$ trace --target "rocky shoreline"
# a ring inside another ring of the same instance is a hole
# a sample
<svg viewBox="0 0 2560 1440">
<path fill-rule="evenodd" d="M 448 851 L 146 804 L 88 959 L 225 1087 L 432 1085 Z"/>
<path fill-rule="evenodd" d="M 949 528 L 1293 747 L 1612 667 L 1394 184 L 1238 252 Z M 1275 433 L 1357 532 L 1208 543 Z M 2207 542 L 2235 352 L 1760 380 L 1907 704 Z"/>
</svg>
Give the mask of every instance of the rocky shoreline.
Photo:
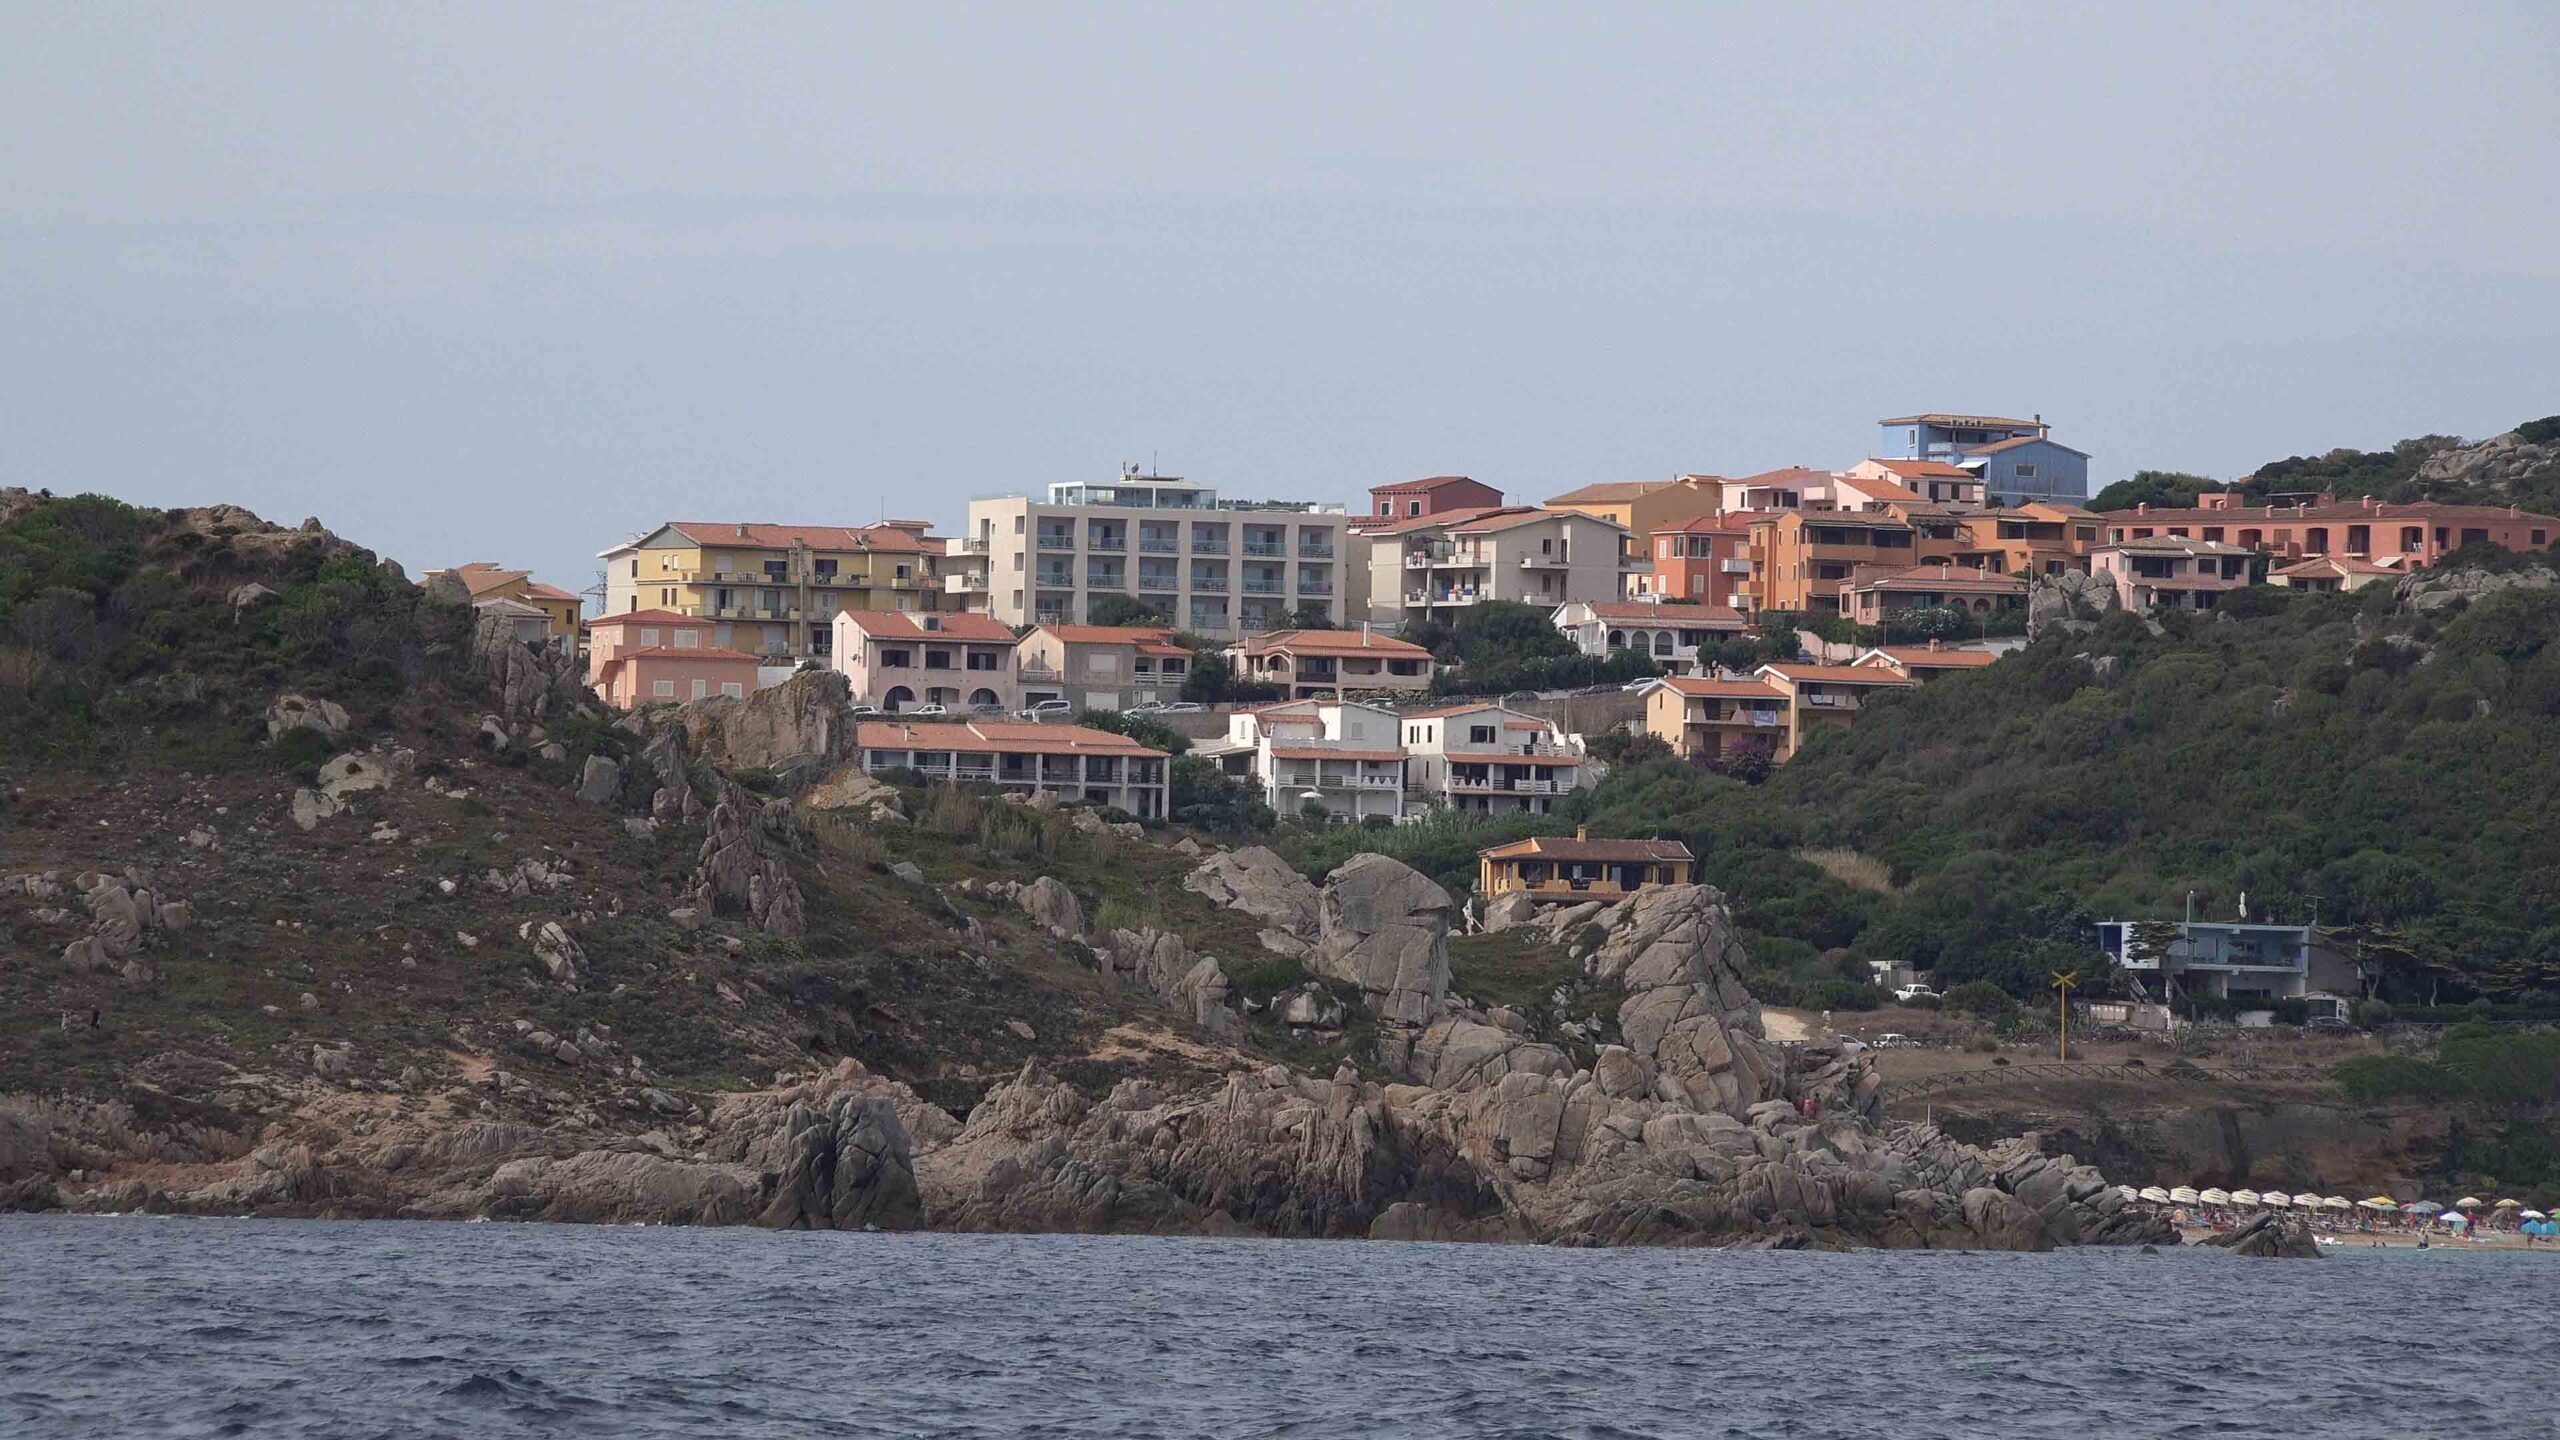
<svg viewBox="0 0 2560 1440">
<path fill-rule="evenodd" d="M 1635 1245 L 2041 1249 L 2074 1244 L 2176 1243 L 2165 1223 L 2127 1207 L 2094 1169 L 2020 1139 L 1983 1149 L 1879 1116 L 1868 1060 L 1821 1045 L 1772 1045 L 1740 977 L 1740 952 L 1721 895 L 1707 887 L 1663 887 L 1616 905 L 1500 919 L 1572 951 L 1583 974 L 1618 993 L 1617 1044 L 1597 1045 L 1584 1065 L 1506 1012 L 1482 1010 L 1449 995 L 1450 896 L 1399 861 L 1363 856 L 1314 888 L 1263 851 L 1210 854 L 1189 882 L 1267 925 L 1265 944 L 1358 994 L 1377 1024 L 1378 1073 L 1309 1074 L 1241 1056 L 1220 1081 L 1178 1088 L 1129 1077 L 1096 1099 L 1032 1061 L 958 1117 L 853 1060 L 779 1084 L 619 1125 L 592 1115 L 540 1127 L 496 1118 L 478 1086 L 388 1096 L 299 1080 L 246 1153 L 184 1164 L 133 1154 L 72 1172 L 54 1164 L 46 1115 L 0 1108 L 0 1208 L 992 1231 L 1248 1235 Z M 1120 982 L 1143 987 L 1209 1037 L 1234 1020 L 1224 973 L 1169 933 L 1086 934 L 1072 897 L 1036 883 L 1015 890 L 1016 902 Z"/>
</svg>

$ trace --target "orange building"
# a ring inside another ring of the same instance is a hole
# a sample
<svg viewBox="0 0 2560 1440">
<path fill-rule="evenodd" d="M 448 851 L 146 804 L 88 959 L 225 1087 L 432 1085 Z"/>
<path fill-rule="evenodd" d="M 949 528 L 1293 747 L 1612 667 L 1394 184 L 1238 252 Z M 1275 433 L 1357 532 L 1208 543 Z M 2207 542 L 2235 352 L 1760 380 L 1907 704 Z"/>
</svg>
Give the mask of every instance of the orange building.
<svg viewBox="0 0 2560 1440">
<path fill-rule="evenodd" d="M 1749 546 L 1752 515 L 1730 514 L 1698 518 L 1654 531 L 1651 538 L 1650 569 L 1628 577 L 1635 595 L 1734 608 L 1736 590 L 1750 572 Z"/>
<path fill-rule="evenodd" d="M 1736 587 L 1734 607 L 1746 611 L 1779 611 L 1819 615 L 1839 614 L 1841 586 L 1863 566 L 1899 570 L 1930 562 L 1957 563 L 1970 547 L 1961 522 L 1941 515 L 1922 525 L 1889 515 L 1842 512 L 1789 512 L 1751 518 L 1748 558 L 1751 572 Z"/>
<path fill-rule="evenodd" d="M 2143 506 L 2094 516 L 2106 526 L 2108 543 L 2170 536 L 2225 543 L 2291 560 L 2334 554 L 2419 569 L 2466 545 L 2490 543 L 2516 552 L 2547 548 L 2560 533 L 2560 518 L 2511 508 L 2424 502 L 2393 504 L 2366 498 L 2354 501 L 2254 507 L 2238 504 L 2236 491 L 2204 496 L 2199 507 L 2174 509 Z"/>
<path fill-rule="evenodd" d="M 1762 679 L 1666 677 L 1645 691 L 1645 719 L 1647 732 L 1662 740 L 1679 758 L 1721 760 L 1754 753 L 1779 762 L 1790 757 L 1789 696 Z"/>
<path fill-rule="evenodd" d="M 1878 694 L 1902 691 L 1916 682 L 1887 668 L 1781 662 L 1763 666 L 1756 674 L 1788 699 L 1787 731 L 1782 758 L 1794 756 L 1811 737 L 1825 728 L 1853 723 L 1858 712 Z"/>
<path fill-rule="evenodd" d="M 1695 859 L 1691 851 L 1680 841 L 1590 838 L 1587 829 L 1577 829 L 1575 837 L 1532 837 L 1479 851 L 1478 894 L 1487 901 L 1511 894 L 1526 894 L 1534 903 L 1572 903 L 1619 900 L 1649 886 L 1693 883 Z"/>
</svg>

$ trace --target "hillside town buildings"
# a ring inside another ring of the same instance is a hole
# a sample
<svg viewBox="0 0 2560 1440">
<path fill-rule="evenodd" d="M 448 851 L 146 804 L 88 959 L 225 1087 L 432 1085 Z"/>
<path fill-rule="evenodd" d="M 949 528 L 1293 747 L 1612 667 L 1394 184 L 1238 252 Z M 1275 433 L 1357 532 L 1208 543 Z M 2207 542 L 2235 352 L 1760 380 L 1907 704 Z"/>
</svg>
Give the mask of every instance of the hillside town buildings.
<svg viewBox="0 0 2560 1440">
<path fill-rule="evenodd" d="M 1367 548 L 1371 620 L 1398 626 L 1427 618 L 1453 622 L 1465 608 L 1490 600 L 1515 601 L 1550 609 L 1572 598 L 1617 598 L 1625 591 L 1620 577 L 1645 562 L 1628 544 L 1628 529 L 1614 520 L 1575 511 L 1510 506 L 1470 511 L 1448 511 L 1365 528 L 1359 538 Z"/>
<path fill-rule="evenodd" d="M 720 645 L 719 623 L 669 610 L 653 609 L 600 616 L 589 624 L 588 682 L 600 699 L 627 710 L 650 704 L 680 703 L 720 696 L 741 698 L 758 688 L 759 657 Z"/>
<path fill-rule="evenodd" d="M 1539 904 L 1621 900 L 1649 887 L 1694 883 L 1695 858 L 1683 842 L 1668 840 L 1591 838 L 1586 828 L 1578 828 L 1575 837 L 1539 836 L 1480 850 L 1477 893 L 1489 902 L 1517 893 Z"/>
<path fill-rule="evenodd" d="M 2217 540 L 2156 535 L 2144 538 L 2115 541 L 2095 547 L 2091 556 L 2091 574 L 2112 580 L 2120 607 L 2143 612 L 2157 608 L 2202 610 L 2211 608 L 2222 595 L 2249 585 L 2253 551 Z"/>
<path fill-rule="evenodd" d="M 848 676 L 853 703 L 872 705 L 892 715 L 930 704 L 951 711 L 1011 711 L 1022 707 L 1016 664 L 1017 642 L 1011 629 L 989 616 L 956 612 L 847 611 L 835 615 L 830 663 Z"/>
<path fill-rule="evenodd" d="M 1428 649 L 1363 626 L 1357 631 L 1306 629 L 1277 630 L 1247 638 L 1228 648 L 1226 657 L 1233 675 L 1254 682 L 1283 688 L 1288 698 L 1372 696 L 1417 696 L 1427 694 L 1436 663 Z"/>
<path fill-rule="evenodd" d="M 471 562 L 448 569 L 424 571 L 423 582 L 449 575 L 463 586 L 475 610 L 510 619 L 519 639 L 536 640 L 552 637 L 577 637 L 581 632 L 582 602 L 579 596 L 558 587 L 533 580 L 529 571 L 508 569 L 490 562 Z"/>
<path fill-rule="evenodd" d="M 1935 460 L 1973 474 L 1983 481 L 1985 502 L 2006 506 L 2038 501 L 2083 502 L 2088 496 L 2088 454 L 2053 440 L 2040 416 L 2027 420 L 1990 416 L 1931 412 L 1887 418 L 1879 422 L 1887 459 Z"/>
<path fill-rule="evenodd" d="M 1139 819 L 1161 819 L 1168 813 L 1169 755 L 1127 737 L 1083 726 L 975 719 L 963 722 L 868 720 L 855 726 L 855 751 L 866 774 L 908 770 L 932 781 L 987 785 L 1003 791 L 1043 795 L 1121 811 Z"/>
<path fill-rule="evenodd" d="M 1196 745 L 1193 752 L 1236 778 L 1250 778 L 1276 813 L 1348 824 L 1377 819 L 1398 824 L 1436 807 L 1471 813 L 1548 813 L 1563 797 L 1590 783 L 1584 746 L 1549 721 L 1490 701 L 1399 712 L 1384 706 L 1334 700 L 1304 699 L 1244 707 L 1230 714 L 1225 738 Z"/>
<path fill-rule="evenodd" d="M 752 655 L 823 659 L 833 638 L 833 616 L 846 609 L 914 611 L 941 608 L 940 571 L 944 550 L 922 521 L 893 521 L 861 527 L 672 521 L 600 553 L 606 580 L 606 615 L 653 609 L 713 622 L 716 644 Z"/>
<path fill-rule="evenodd" d="M 2393 504 L 2367 498 L 2342 503 L 2323 493 L 2312 502 L 2249 507 L 2235 491 L 2201 495 L 2197 507 L 2174 509 L 2145 506 L 2101 515 L 2109 542 L 2186 538 L 2227 544 L 2290 562 L 2310 557 L 2334 555 L 2419 569 L 2469 545 L 2492 545 L 2514 551 L 2545 549 L 2560 537 L 2560 518 L 2511 508 L 2422 502 Z"/>
<path fill-rule="evenodd" d="M 1015 648 L 1015 674 L 1023 708 L 1062 701 L 1074 710 L 1116 711 L 1177 700 L 1192 670 L 1193 652 L 1173 639 L 1173 632 L 1163 627 L 1042 623 L 1025 633 Z"/>
<path fill-rule="evenodd" d="M 955 571 L 962 578 L 953 591 L 968 607 L 1011 624 L 1092 624 L 1105 597 L 1153 613 L 1166 627 L 1218 638 L 1245 635 L 1289 625 L 1365 617 L 1367 573 L 1349 550 L 1349 518 L 1339 503 L 1225 500 L 1214 487 L 1130 470 L 1111 482 L 1052 484 L 1043 499 L 1014 495 L 971 500 Z"/>
<path fill-rule="evenodd" d="M 1629 651 L 1649 656 L 1667 668 L 1693 666 L 1703 645 L 1740 638 L 1748 634 L 1748 623 L 1738 612 L 1726 607 L 1647 598 L 1612 601 L 1572 601 L 1556 608 L 1551 617 L 1555 625 L 1584 655 L 1598 658 Z"/>
</svg>

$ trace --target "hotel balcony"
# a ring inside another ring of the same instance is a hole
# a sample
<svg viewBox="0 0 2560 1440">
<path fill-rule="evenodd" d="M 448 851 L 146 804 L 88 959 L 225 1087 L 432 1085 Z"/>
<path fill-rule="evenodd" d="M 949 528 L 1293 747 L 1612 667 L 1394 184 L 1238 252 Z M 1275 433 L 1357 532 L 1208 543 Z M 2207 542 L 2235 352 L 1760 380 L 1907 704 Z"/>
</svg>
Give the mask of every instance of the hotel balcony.
<svg viewBox="0 0 2560 1440">
<path fill-rule="evenodd" d="M 1281 542 L 1258 541 L 1245 541 L 1242 546 L 1242 553 L 1249 556 L 1280 557 L 1287 553 L 1287 546 Z"/>
<path fill-rule="evenodd" d="M 1299 594 L 1311 596 L 1330 596 L 1334 591 L 1334 587 L 1330 579 L 1311 579 L 1301 578 L 1296 588 Z"/>
<path fill-rule="evenodd" d="M 1228 543 L 1224 538 L 1199 536 L 1195 535 L 1191 544 L 1192 553 L 1199 555 L 1224 555 L 1230 552 Z"/>
<path fill-rule="evenodd" d="M 1096 534 L 1088 538 L 1086 549 L 1093 552 L 1124 553 L 1128 545 L 1124 534 Z"/>
<path fill-rule="evenodd" d="M 1179 575 L 1168 572 L 1141 572 L 1138 583 L 1138 589 L 1143 592 L 1156 593 L 1167 593 L 1179 591 L 1181 587 Z"/>
<path fill-rule="evenodd" d="M 1072 551 L 1077 549 L 1073 534 L 1043 531 L 1037 538 L 1037 547 L 1043 550 Z"/>
<path fill-rule="evenodd" d="M 1335 553 L 1334 547 L 1329 544 L 1307 544 L 1302 542 L 1297 553 L 1301 559 L 1328 560 L 1334 557 Z"/>
</svg>

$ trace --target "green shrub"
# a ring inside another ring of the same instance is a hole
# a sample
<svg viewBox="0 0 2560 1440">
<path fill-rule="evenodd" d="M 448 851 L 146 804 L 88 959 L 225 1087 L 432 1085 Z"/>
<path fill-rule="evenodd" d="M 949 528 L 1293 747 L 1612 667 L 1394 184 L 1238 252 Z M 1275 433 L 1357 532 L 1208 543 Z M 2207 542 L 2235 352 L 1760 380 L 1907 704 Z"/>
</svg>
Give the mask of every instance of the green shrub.
<svg viewBox="0 0 2560 1440">
<path fill-rule="evenodd" d="M 1942 1009 L 1981 1016 L 1999 1016 L 2009 1014 L 2017 1008 L 2016 1001 L 2003 989 L 1986 981 L 1974 981 L 1956 986 L 1945 993 L 1941 1001 Z"/>
</svg>

